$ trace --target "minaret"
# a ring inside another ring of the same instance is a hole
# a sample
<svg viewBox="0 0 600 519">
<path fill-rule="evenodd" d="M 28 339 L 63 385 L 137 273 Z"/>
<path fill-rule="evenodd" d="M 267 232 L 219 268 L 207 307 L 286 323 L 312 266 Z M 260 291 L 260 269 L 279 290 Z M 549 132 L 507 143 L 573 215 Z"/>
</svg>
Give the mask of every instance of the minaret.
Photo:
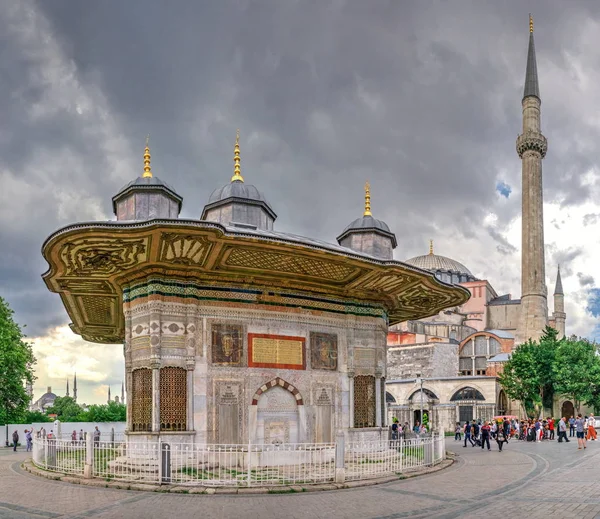
<svg viewBox="0 0 600 519">
<path fill-rule="evenodd" d="M 74 375 L 73 393 L 73 397 L 76 402 L 77 400 L 77 384 L 76 371 Z"/>
<path fill-rule="evenodd" d="M 121 403 L 124 404 L 125 404 L 125 394 L 124 385 L 124 381 L 122 381 L 121 396 Z"/>
<path fill-rule="evenodd" d="M 67 377 L 66 384 L 66 397 L 67 397 L 71 396 L 69 394 L 69 382 Z"/>
<path fill-rule="evenodd" d="M 111 396 L 110 385 L 108 388 L 108 398 L 107 403 L 110 403 L 111 401 Z"/>
<path fill-rule="evenodd" d="M 565 338 L 565 331 L 566 315 L 564 307 L 564 295 L 561 278 L 560 269 L 559 265 L 557 272 L 556 283 L 554 293 L 554 308 L 553 317 L 555 328 L 558 332 L 558 339 Z"/>
<path fill-rule="evenodd" d="M 547 324 L 548 315 L 547 304 L 547 291 L 545 280 L 543 217 L 542 161 L 547 151 L 547 141 L 541 132 L 540 123 L 541 101 L 538 80 L 533 31 L 533 20 L 530 14 L 530 32 L 524 93 L 522 101 L 523 125 L 523 133 L 518 137 L 516 145 L 518 154 L 522 161 L 522 281 L 520 317 L 515 339 L 515 344 L 525 343 L 528 339 L 537 340 L 541 337 Z"/>
<path fill-rule="evenodd" d="M 241 174 L 240 159 L 240 150 L 239 141 L 240 133 L 239 128 L 236 132 L 236 139 L 234 147 L 234 174 L 231 178 L 231 182 L 235 182 L 238 181 L 243 183 L 244 180 Z"/>
</svg>

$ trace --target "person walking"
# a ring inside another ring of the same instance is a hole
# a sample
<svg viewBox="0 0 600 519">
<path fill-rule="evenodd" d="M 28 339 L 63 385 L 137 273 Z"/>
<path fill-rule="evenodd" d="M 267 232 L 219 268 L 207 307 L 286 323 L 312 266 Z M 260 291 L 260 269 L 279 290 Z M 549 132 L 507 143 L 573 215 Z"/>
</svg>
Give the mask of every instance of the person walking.
<svg viewBox="0 0 600 519">
<path fill-rule="evenodd" d="M 550 440 L 554 440 L 555 436 L 555 426 L 554 419 L 551 417 L 550 416 L 547 420 L 548 424 L 549 434 L 549 438 Z"/>
<path fill-rule="evenodd" d="M 19 435 L 16 429 L 13 433 L 12 435 L 13 445 L 13 451 L 16 452 L 17 450 L 17 446 L 19 439 Z"/>
<path fill-rule="evenodd" d="M 93 433 L 93 437 L 94 447 L 98 447 L 99 445 L 101 434 L 97 425 Z"/>
<path fill-rule="evenodd" d="M 491 428 L 488 422 L 486 421 L 485 421 L 480 430 L 481 434 L 481 448 L 483 449 L 487 442 L 487 448 L 489 452 L 491 450 L 490 445 L 490 440 Z"/>
<path fill-rule="evenodd" d="M 393 422 L 391 428 L 391 440 L 393 441 L 397 441 L 398 439 L 398 420 L 397 418 L 393 418 Z"/>
<path fill-rule="evenodd" d="M 455 433 L 455 441 L 461 441 L 461 427 L 460 422 L 456 422 Z"/>
<path fill-rule="evenodd" d="M 565 417 L 562 417 L 559 422 L 558 427 L 558 441 L 560 444 L 563 440 L 568 443 L 570 441 L 567 437 L 566 433 L 567 425 Z"/>
<path fill-rule="evenodd" d="M 471 447 L 475 445 L 471 437 L 471 433 L 472 429 L 471 425 L 468 421 L 465 423 L 464 434 L 465 434 L 464 439 L 464 443 L 463 447 L 467 447 L 467 441 L 471 442 Z"/>
<path fill-rule="evenodd" d="M 595 428 L 596 424 L 595 423 L 595 419 L 593 414 L 590 414 L 587 423 L 588 428 L 587 433 L 587 437 L 586 435 L 587 440 L 596 441 L 597 435 L 597 433 Z"/>
<path fill-rule="evenodd" d="M 503 427 L 499 427 L 496 436 L 496 441 L 498 446 L 499 452 L 502 452 L 502 449 L 505 442 L 504 428 Z"/>
<path fill-rule="evenodd" d="M 84 441 L 85 437 L 83 429 L 80 429 L 79 436 L 79 441 L 82 442 Z"/>
<path fill-rule="evenodd" d="M 569 437 L 574 437 L 575 435 L 575 420 L 574 416 L 571 416 L 569 419 Z"/>
<path fill-rule="evenodd" d="M 587 448 L 584 430 L 585 430 L 585 421 L 580 412 L 575 421 L 575 425 L 578 444 L 578 450 L 585 449 Z"/>
</svg>

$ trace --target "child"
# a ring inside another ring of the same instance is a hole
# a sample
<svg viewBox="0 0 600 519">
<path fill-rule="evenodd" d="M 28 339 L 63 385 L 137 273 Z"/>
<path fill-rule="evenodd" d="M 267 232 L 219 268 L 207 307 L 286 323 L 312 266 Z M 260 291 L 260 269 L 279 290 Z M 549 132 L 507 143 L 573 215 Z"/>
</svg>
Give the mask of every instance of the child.
<svg viewBox="0 0 600 519">
<path fill-rule="evenodd" d="M 455 441 L 461 441 L 461 431 L 462 431 L 460 422 L 456 422 L 455 433 Z"/>
</svg>

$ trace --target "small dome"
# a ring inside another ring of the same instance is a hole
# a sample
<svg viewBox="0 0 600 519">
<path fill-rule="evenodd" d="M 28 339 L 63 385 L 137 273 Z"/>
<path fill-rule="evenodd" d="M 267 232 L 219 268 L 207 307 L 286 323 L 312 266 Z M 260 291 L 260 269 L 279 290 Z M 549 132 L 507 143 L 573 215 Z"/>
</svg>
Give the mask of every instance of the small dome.
<svg viewBox="0 0 600 519">
<path fill-rule="evenodd" d="M 431 272 L 442 271 L 463 274 L 474 279 L 475 279 L 472 273 L 461 263 L 444 256 L 433 254 L 428 254 L 426 255 L 418 256 L 404 261 L 404 263 L 426 270 L 433 271 Z"/>
<path fill-rule="evenodd" d="M 343 234 L 351 230 L 358 230 L 375 229 L 383 231 L 387 233 L 391 233 L 390 229 L 386 223 L 371 216 L 364 216 L 355 220 L 346 227 L 342 233 Z"/>
<path fill-rule="evenodd" d="M 133 186 L 149 186 L 164 187 L 176 194 L 174 189 L 166 183 L 157 177 L 153 176 L 154 177 L 139 177 L 130 182 L 121 188 L 118 193 L 119 194 Z"/>
<path fill-rule="evenodd" d="M 219 202 L 228 199 L 235 198 L 251 200 L 263 202 L 268 204 L 264 196 L 255 186 L 236 180 L 214 190 L 209 198 L 208 204 Z"/>
</svg>

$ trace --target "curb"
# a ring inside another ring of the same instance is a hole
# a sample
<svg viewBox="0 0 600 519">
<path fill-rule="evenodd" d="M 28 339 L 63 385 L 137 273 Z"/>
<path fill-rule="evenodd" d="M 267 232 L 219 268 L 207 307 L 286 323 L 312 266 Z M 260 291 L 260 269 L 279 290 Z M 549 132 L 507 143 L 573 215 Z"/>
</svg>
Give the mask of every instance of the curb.
<svg viewBox="0 0 600 519">
<path fill-rule="evenodd" d="M 448 458 L 435 466 L 412 472 L 360 481 L 350 481 L 343 483 L 327 483 L 304 485 L 254 487 L 213 487 L 151 484 L 147 483 L 133 483 L 118 481 L 109 481 L 96 478 L 91 479 L 60 473 L 47 471 L 36 467 L 30 459 L 21 464 L 21 468 L 35 476 L 42 477 L 52 480 L 92 487 L 164 493 L 185 494 L 222 495 L 244 494 L 248 495 L 255 494 L 280 494 L 310 492 L 327 491 L 372 486 L 422 476 L 443 470 L 453 465 L 454 459 Z"/>
</svg>

